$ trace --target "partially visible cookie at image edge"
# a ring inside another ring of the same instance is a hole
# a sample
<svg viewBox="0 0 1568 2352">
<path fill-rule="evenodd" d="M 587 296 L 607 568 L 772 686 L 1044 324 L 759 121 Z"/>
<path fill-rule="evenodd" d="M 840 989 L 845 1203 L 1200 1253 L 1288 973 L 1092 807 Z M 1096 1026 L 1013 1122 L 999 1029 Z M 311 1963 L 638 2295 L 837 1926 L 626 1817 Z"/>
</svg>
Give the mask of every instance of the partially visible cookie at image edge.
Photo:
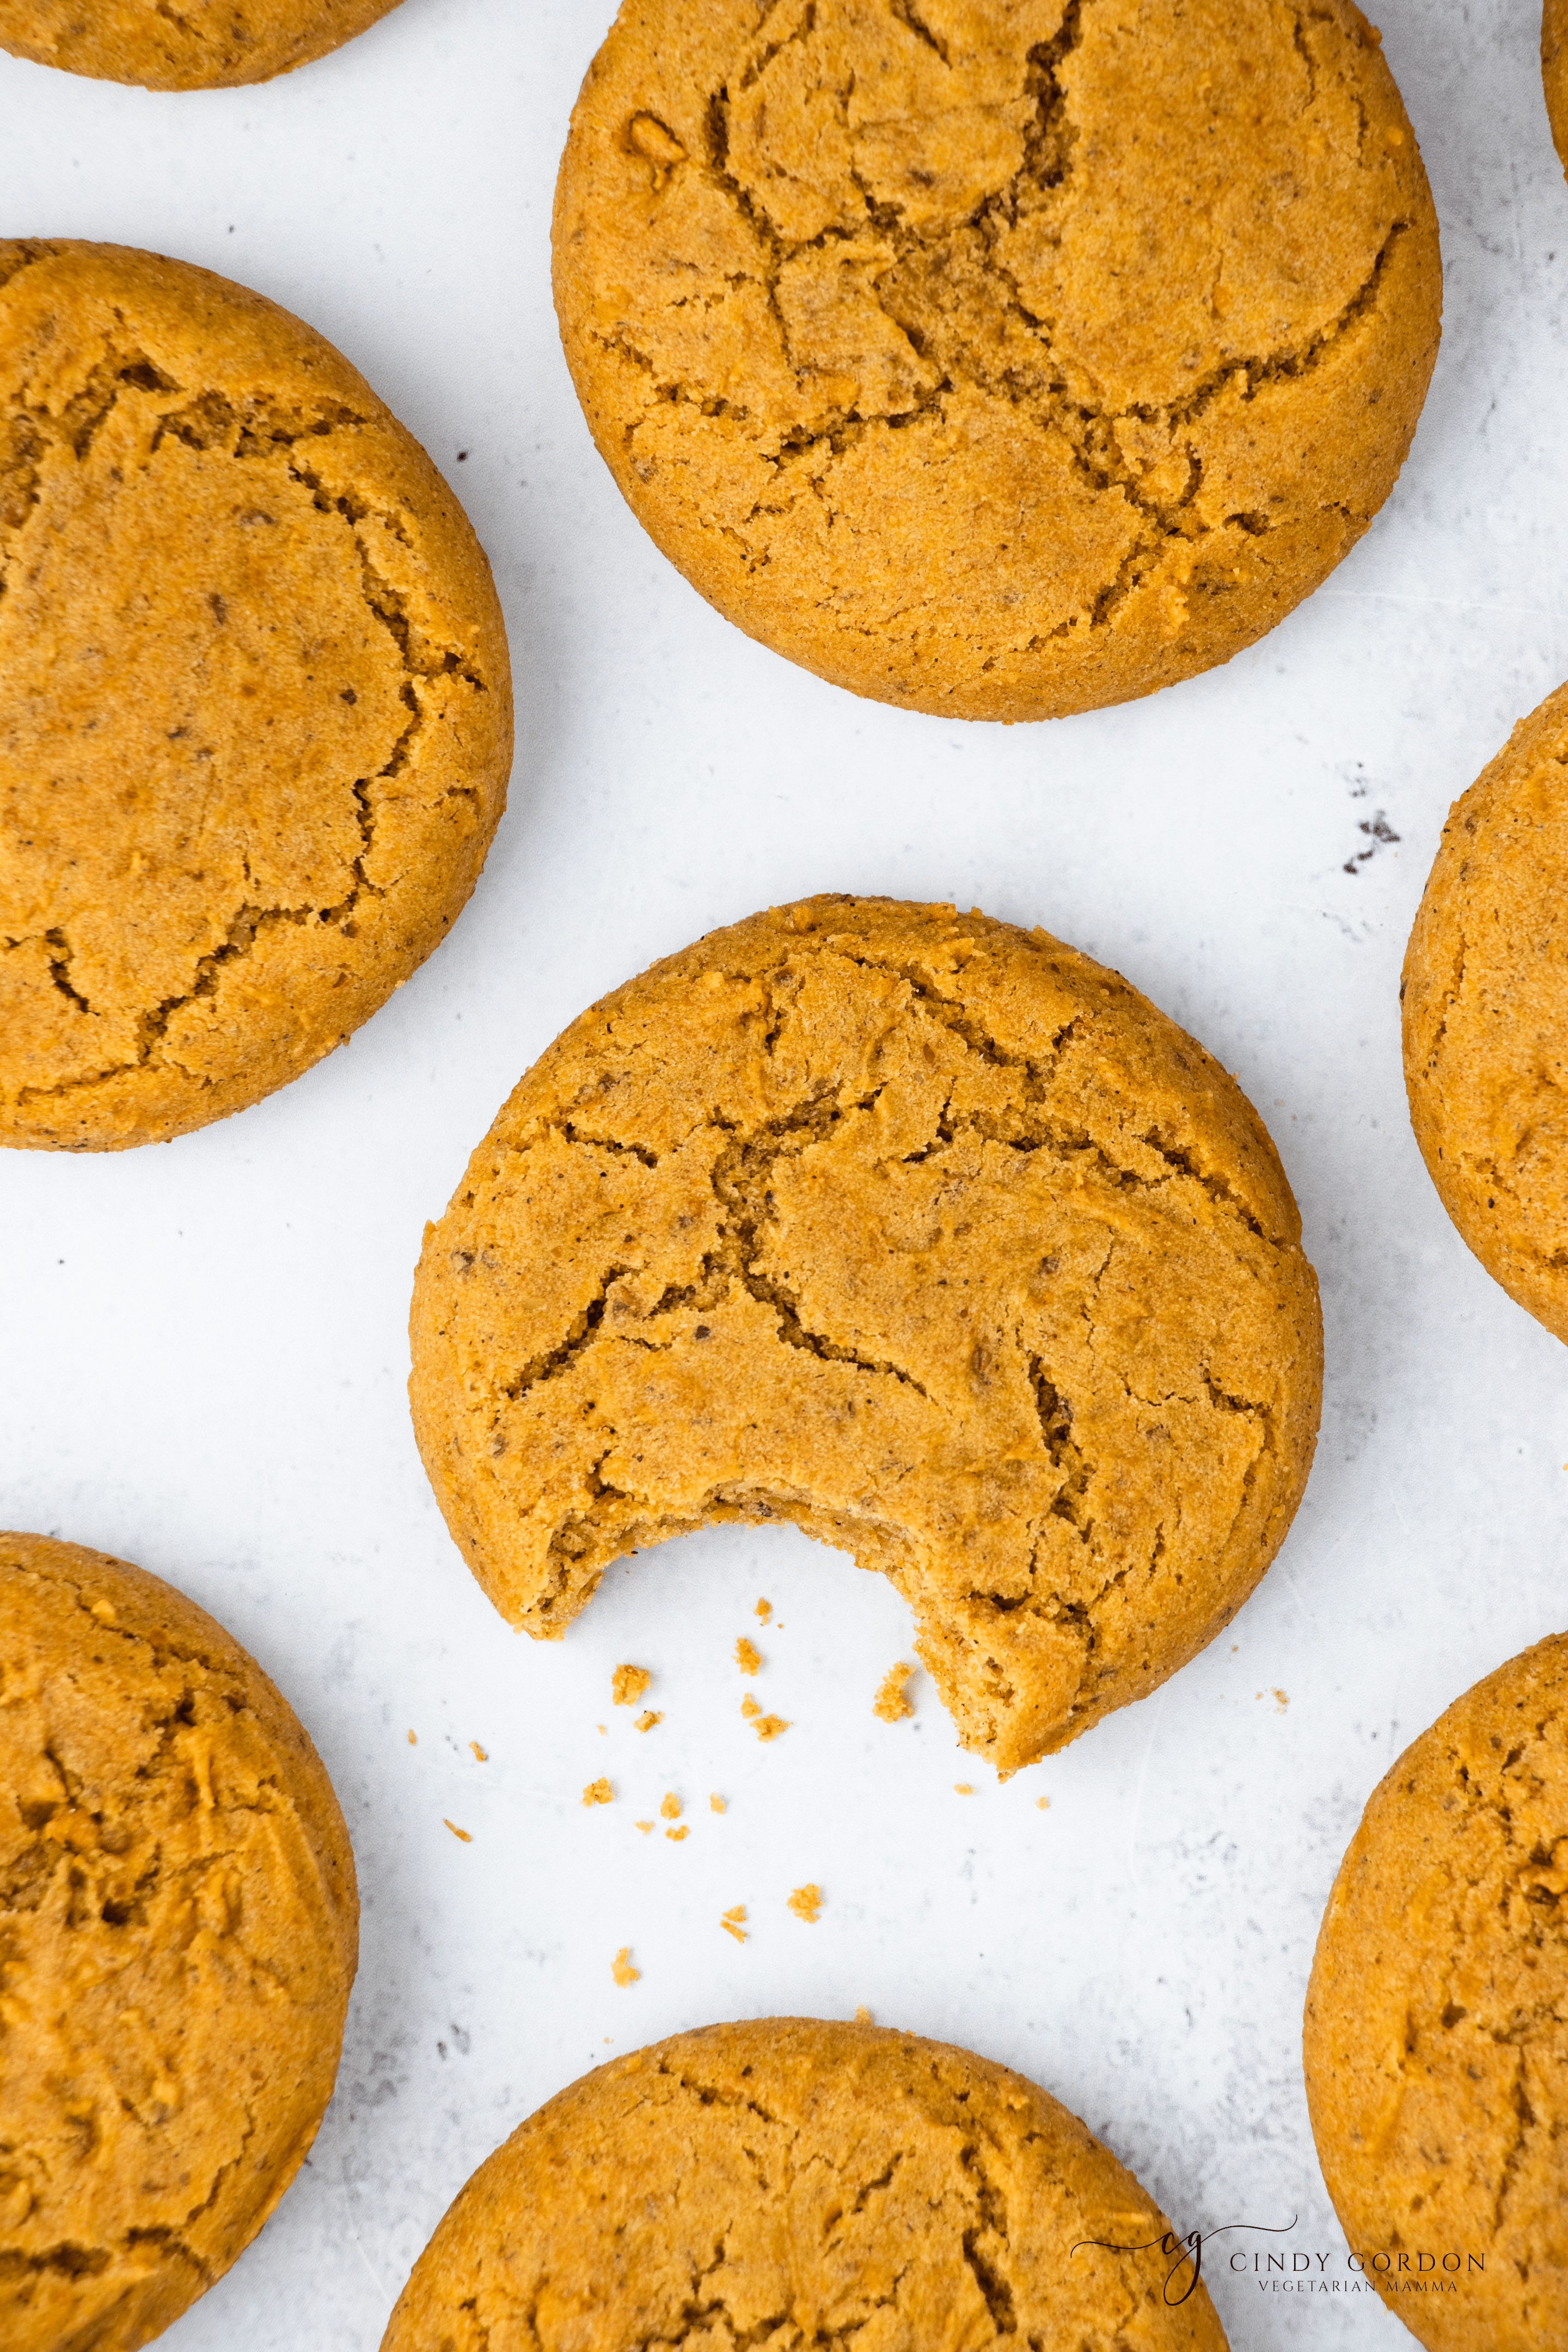
<svg viewBox="0 0 1568 2352">
<path fill-rule="evenodd" d="M 181 0 L 177 9 L 163 0 L 0 0 L 0 47 L 22 58 L 94 78 L 164 91 L 255 84 L 321 58 L 361 33 L 396 5 L 398 0 Z"/>
<path fill-rule="evenodd" d="M 300 1721 L 257 1663 L 207 1613 L 157 1577 L 106 1555 L 49 1538 L 0 1534 L 0 1977 L 7 2004 L 0 2050 L 0 2335 L 7 2352 L 136 2352 L 226 2271 L 267 2220 L 309 2149 L 332 2090 L 357 1954 L 358 1900 L 349 1837 L 326 1771 Z"/>
<path fill-rule="evenodd" d="M 1553 141 L 1560 159 L 1568 170 L 1568 0 L 1544 0 L 1542 37 L 1542 70 L 1546 103 Z"/>
<path fill-rule="evenodd" d="M 707 1523 L 790 1521 L 888 1576 L 913 1607 L 919 1648 L 967 1746 L 1010 1773 L 1154 1688 L 1230 1621 L 1283 1541 L 1310 1466 L 1321 1401 L 1321 1322 L 1295 1203 L 1267 1131 L 1232 1077 L 1123 980 L 1045 934 L 942 907 L 825 895 L 720 929 L 616 991 L 577 1019 L 518 1084 L 423 1249 L 413 1301 L 411 1398 L 419 1448 L 450 1530 L 497 1608 L 538 1638 L 563 1634 L 614 1559 Z"/>
<path fill-rule="evenodd" d="M 465 514 L 425 453 L 350 364 L 318 333 L 263 297 L 195 266 L 126 248 L 68 241 L 0 242 L 0 1144 L 104 1150 L 170 1138 L 250 1104 L 311 1066 L 368 1017 L 442 939 L 470 894 L 503 806 L 510 760 L 511 694 L 504 628 L 488 563 Z"/>
<path fill-rule="evenodd" d="M 1460 1236 L 1502 1287 L 1559 1338 L 1568 1342 L 1568 982 L 1558 932 L 1568 889 L 1568 686 L 1516 725 L 1508 743 L 1450 811 L 1408 942 L 1402 985 L 1404 1063 L 1411 1121 L 1428 1171 Z"/>
<path fill-rule="evenodd" d="M 1330 2194 L 1365 2275 L 1430 2352 L 1542 2352 L 1568 2339 L 1568 1635 L 1547 1638 L 1480 1681 L 1411 1745 L 1373 1794 L 1337 1877 L 1321 1929 L 1307 2001 L 1304 2053 L 1311 2125 Z"/>
<path fill-rule="evenodd" d="M 1225 2352 L 1226 2339 L 1207 2294 L 1167 2237 L 1171 2226 L 1136 2179 L 1066 2108 L 1027 2079 L 967 2051 L 865 2024 L 774 2018 L 689 2032 L 605 2064 L 552 2098 L 475 2172 L 434 2232 L 392 2315 L 381 2352 L 422 2352 L 500 2341 L 526 2311 L 542 2344 L 590 2344 L 612 2352 L 700 2337 L 710 2343 L 868 2341 L 889 2352 L 1009 2343 L 1084 2347 L 1136 2343 L 1145 2352 Z"/>
<path fill-rule="evenodd" d="M 594 438 L 628 503 L 665 553 L 719 611 L 772 648 L 854 691 L 925 711 L 1001 720 L 1052 717 L 1137 697 L 1229 658 L 1309 594 L 1354 543 L 1392 488 L 1419 415 L 1437 345 L 1442 291 L 1436 215 L 1413 131 L 1373 30 L 1349 0 L 1302 12 L 1279 0 L 1022 0 L 1010 8 L 886 0 L 627 0 L 584 82 L 560 171 L 553 221 L 555 299 L 567 357 Z"/>
</svg>

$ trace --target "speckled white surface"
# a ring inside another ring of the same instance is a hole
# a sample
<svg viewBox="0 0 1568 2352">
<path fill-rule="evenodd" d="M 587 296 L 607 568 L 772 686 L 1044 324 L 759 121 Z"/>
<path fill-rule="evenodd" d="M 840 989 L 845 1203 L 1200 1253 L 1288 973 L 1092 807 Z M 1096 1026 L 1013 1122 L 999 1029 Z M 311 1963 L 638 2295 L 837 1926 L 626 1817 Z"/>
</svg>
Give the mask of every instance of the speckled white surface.
<svg viewBox="0 0 1568 2352">
<path fill-rule="evenodd" d="M 1319 1913 L 1363 1799 L 1396 1752 L 1477 1676 L 1567 1619 L 1568 1366 L 1464 1252 L 1424 1175 L 1404 1113 L 1395 993 L 1405 939 L 1447 804 L 1568 667 L 1567 198 L 1540 97 L 1534 0 L 1392 0 L 1381 21 L 1437 194 L 1447 268 L 1447 332 L 1427 410 L 1397 493 L 1358 550 L 1304 610 L 1226 669 L 1131 708 L 1015 731 L 910 717 L 851 699 L 753 646 L 704 607 L 642 537 L 591 449 L 556 345 L 546 280 L 549 197 L 567 112 L 610 0 L 409 0 L 336 57 L 258 91 L 152 97 L 0 59 L 0 230 L 113 238 L 211 264 L 290 305 L 345 349 L 449 473 L 490 551 L 508 611 L 521 714 L 513 801 L 473 904 L 447 944 L 348 1048 L 258 1108 L 173 1146 L 105 1159 L 0 1154 L 0 1521 L 114 1549 L 173 1579 L 232 1626 L 297 1704 L 337 1781 L 361 1864 L 364 1948 L 340 2089 L 307 2169 L 239 2266 L 163 2339 L 174 2352 L 371 2352 L 414 2255 L 470 2168 L 535 2104 L 612 2051 L 727 2015 L 853 2012 L 953 2039 L 1017 2064 L 1085 2116 L 1187 2228 L 1300 2218 L 1291 2240 L 1221 2240 L 1205 2265 L 1236 2352 L 1407 2343 L 1372 2296 L 1268 2294 L 1223 2265 L 1230 2250 L 1280 2243 L 1344 2255 L 1310 2147 L 1299 2064 L 1300 2012 Z M 923 1675 L 912 1723 L 877 1723 L 871 1694 L 910 1634 L 891 1588 L 789 1532 L 716 1531 L 620 1566 L 563 1645 L 533 1646 L 501 1626 L 447 1541 L 416 1459 L 405 1407 L 406 1296 L 420 1236 L 514 1078 L 573 1013 L 650 959 L 762 904 L 824 887 L 947 898 L 1057 931 L 1123 971 L 1236 1070 L 1279 1141 L 1323 1286 L 1329 1365 L 1324 1431 L 1306 1504 L 1279 1561 L 1226 1636 L 1161 1693 L 1002 1789 L 961 1755 Z M 732 1643 L 750 1629 L 766 1655 L 757 1691 L 793 1727 L 763 1748 L 741 1721 Z M 613 1664 L 648 1664 L 664 1722 L 642 1738 L 607 1703 Z M 667 1789 L 686 1800 L 689 1839 L 638 1834 Z M 815 1927 L 784 1908 L 806 1877 L 826 1898 Z M 742 1949 L 717 1924 L 742 1901 L 753 1932 Z M 579 1792 L 604 1772 L 618 1801 L 584 1812 Z M 643 1973 L 622 1991 L 609 1964 L 625 1943 Z"/>
</svg>

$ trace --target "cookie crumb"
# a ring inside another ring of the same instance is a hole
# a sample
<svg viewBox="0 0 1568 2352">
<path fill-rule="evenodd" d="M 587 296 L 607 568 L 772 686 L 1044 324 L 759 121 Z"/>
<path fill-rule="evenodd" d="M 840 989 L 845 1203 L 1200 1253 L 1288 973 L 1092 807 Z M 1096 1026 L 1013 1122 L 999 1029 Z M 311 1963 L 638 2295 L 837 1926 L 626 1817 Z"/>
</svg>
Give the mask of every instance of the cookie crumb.
<svg viewBox="0 0 1568 2352">
<path fill-rule="evenodd" d="M 659 1811 L 662 1817 L 668 1822 L 679 1819 L 682 1811 L 681 1801 L 674 1792 L 670 1791 L 666 1793 L 660 1803 Z"/>
<path fill-rule="evenodd" d="M 758 1703 L 752 1696 L 748 1695 L 742 1699 L 741 1709 L 742 1715 L 749 1719 L 759 1715 L 762 1711 Z"/>
<path fill-rule="evenodd" d="M 875 2021 L 871 2010 L 863 2004 L 858 2007 L 854 2014 L 854 2021 L 874 2024 Z"/>
<path fill-rule="evenodd" d="M 634 1664 L 621 1664 L 615 1668 L 612 1679 L 612 1698 L 615 1705 L 630 1705 L 635 1703 L 649 1686 L 652 1677 L 651 1671 Z"/>
<path fill-rule="evenodd" d="M 1272 1696 L 1276 1701 L 1280 1712 L 1286 1711 L 1289 1703 L 1288 1695 L 1283 1689 L 1276 1687 L 1272 1692 Z"/>
<path fill-rule="evenodd" d="M 465 1843 L 472 1843 L 471 1834 L 443 1816 L 445 1824 L 457 1838 Z"/>
<path fill-rule="evenodd" d="M 747 1932 L 741 1923 L 746 1919 L 746 1906 L 742 1904 L 735 1906 L 721 1916 L 720 1925 L 738 1941 L 743 1944 L 747 1939 Z"/>
<path fill-rule="evenodd" d="M 1042 1796 L 1036 1801 L 1037 1809 L 1042 1811 L 1050 1809 L 1051 1801 L 1048 1796 Z"/>
<path fill-rule="evenodd" d="M 652 1820 L 639 1820 L 635 1824 L 638 1831 L 646 1834 L 651 1833 L 656 1824 Z"/>
<path fill-rule="evenodd" d="M 614 1980 L 618 1987 L 626 1988 L 639 1980 L 641 1971 L 630 1964 L 630 1947 L 623 1947 L 618 1951 L 612 1965 L 612 1974 Z"/>
<path fill-rule="evenodd" d="M 755 1605 L 755 1615 L 765 1623 L 772 1614 L 772 1604 L 765 1599 L 760 1597 Z M 1568 1464 L 1563 1466 L 1568 1469 Z"/>
<path fill-rule="evenodd" d="M 602 1735 L 605 1734 L 607 1727 L 601 1722 L 596 1727 L 599 1733 Z"/>
<path fill-rule="evenodd" d="M 727 1801 L 721 1795 L 716 1792 L 710 1794 L 709 1801 L 710 1809 L 715 1813 L 721 1814 L 725 1812 Z"/>
<path fill-rule="evenodd" d="M 760 1740 L 770 1741 L 790 1727 L 788 1721 L 773 1714 L 763 1714 L 755 1701 L 748 1696 L 742 1704 L 742 1715 L 751 1722 Z"/>
<path fill-rule="evenodd" d="M 681 1842 L 689 1835 L 689 1825 L 683 1825 L 677 1828 L 668 1828 L 665 1833 L 668 1839 L 672 1842 Z"/>
<path fill-rule="evenodd" d="M 607 1778 L 602 1777 L 584 1786 L 581 1802 L 585 1806 L 607 1804 L 614 1801 L 614 1790 Z"/>
<path fill-rule="evenodd" d="M 818 1917 L 822 1905 L 821 1891 L 816 1884 L 809 1883 L 795 1889 L 787 1899 L 787 1908 L 797 1917 L 808 1924 L 815 1924 Z"/>
<path fill-rule="evenodd" d="M 750 1640 L 743 1635 L 738 1639 L 735 1647 L 735 1663 L 742 1673 L 748 1675 L 755 1675 L 763 1662 L 761 1654 Z"/>
<path fill-rule="evenodd" d="M 488 1753 L 479 1742 L 470 1740 L 468 1744 L 469 1748 L 477 1761 L 483 1762 L 489 1760 Z"/>
<path fill-rule="evenodd" d="M 649 1709 L 637 1718 L 634 1727 L 638 1732 L 646 1733 L 654 1727 L 663 1720 L 662 1713 Z"/>
<path fill-rule="evenodd" d="M 411 1727 L 407 1732 L 407 1743 L 412 1746 L 417 1744 L 417 1735 Z"/>
<path fill-rule="evenodd" d="M 888 1671 L 878 1689 L 872 1711 L 881 1720 L 892 1723 L 913 1715 L 915 1710 L 903 1686 L 915 1669 L 911 1664 L 900 1662 Z"/>
<path fill-rule="evenodd" d="M 974 1793 L 973 1785 L 966 1782 L 962 1782 L 953 1784 L 955 1793 L 969 1795 Z"/>
</svg>

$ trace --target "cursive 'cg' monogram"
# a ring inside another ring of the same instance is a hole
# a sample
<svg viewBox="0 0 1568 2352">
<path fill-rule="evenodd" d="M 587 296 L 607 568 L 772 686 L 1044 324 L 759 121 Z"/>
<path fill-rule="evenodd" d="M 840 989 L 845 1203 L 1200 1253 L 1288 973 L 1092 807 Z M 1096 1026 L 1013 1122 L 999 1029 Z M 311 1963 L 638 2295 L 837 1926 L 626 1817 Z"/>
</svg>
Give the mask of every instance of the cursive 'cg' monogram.
<svg viewBox="0 0 1568 2352">
<path fill-rule="evenodd" d="M 1281 2225 L 1230 2224 L 1205 2232 L 1195 2229 L 1182 2237 L 1172 2231 L 1133 2245 L 1104 2241 L 1080 2241 L 1070 2249 L 1071 2256 L 1088 2246 L 1123 2253 L 1157 2250 L 1171 2262 L 1163 2286 L 1163 2301 L 1173 2307 L 1184 2302 L 1196 2286 L 1201 2276 L 1204 2246 L 1207 2241 L 1236 2231 L 1252 2231 L 1273 2234 L 1286 2234 L 1296 2227 L 1296 2215 L 1289 2223 Z M 1172 2290 L 1183 2269 L 1190 2269 L 1190 2275 L 1176 2293 Z"/>
</svg>

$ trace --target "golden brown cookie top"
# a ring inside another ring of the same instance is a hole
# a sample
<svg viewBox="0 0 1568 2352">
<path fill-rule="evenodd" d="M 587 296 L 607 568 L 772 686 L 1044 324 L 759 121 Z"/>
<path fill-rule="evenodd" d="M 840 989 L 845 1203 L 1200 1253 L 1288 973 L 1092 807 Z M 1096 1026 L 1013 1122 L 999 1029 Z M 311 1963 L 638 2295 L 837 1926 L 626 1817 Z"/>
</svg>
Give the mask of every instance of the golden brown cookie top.
<svg viewBox="0 0 1568 2352">
<path fill-rule="evenodd" d="M 640 520 L 707 598 L 754 635 L 841 685 L 917 709 L 1006 719 L 1057 715 L 1139 695 L 1230 656 L 1319 583 L 1385 498 L 1414 430 L 1436 346 L 1441 294 L 1435 214 L 1410 125 L 1373 32 L 1349 0 L 1302 12 L 1281 0 L 927 0 L 627 1 L 585 80 L 561 170 L 554 220 L 556 300 L 568 357 L 597 444 Z"/>
<path fill-rule="evenodd" d="M 89 2342 L 101 2352 L 130 2352 L 164 2326 L 226 2269 L 260 2227 L 308 2149 L 332 2088 L 357 1946 L 357 1894 L 349 1839 L 327 1775 L 300 1722 L 254 1661 L 203 1611 L 157 1579 L 108 1556 L 39 1537 L 0 1535 L 0 2338 L 11 2352 L 43 2352 Z"/>
<path fill-rule="evenodd" d="M 563 2092 L 521 2126 L 460 2191 L 416 2267 L 384 2336 L 383 2352 L 498 2341 L 515 2313 L 530 2312 L 540 2341 L 621 2352 L 653 2343 L 844 2342 L 864 2329 L 881 2352 L 1028 2342 L 1099 2352 L 1134 2343 L 1151 2352 L 1224 2352 L 1225 2338 L 1203 2285 L 1177 2302 L 1188 2280 L 1158 2248 L 1168 2224 L 1136 2180 L 1065 2108 L 1026 2079 L 962 2050 L 866 2025 L 772 2019 L 688 2032 L 605 2065 Z M 1130 2254 L 1083 2242 L 1098 2239 L 1147 2249 Z"/>
<path fill-rule="evenodd" d="M 576 1021 L 519 1083 L 423 1251 L 413 1309 L 415 1428 L 443 1511 L 477 1576 L 508 1619 L 542 1636 L 562 1633 L 615 1557 L 708 1521 L 786 1519 L 889 1574 L 916 1611 L 921 1648 L 966 1743 L 1010 1772 L 1153 1687 L 1229 1620 L 1279 1545 L 1303 1486 L 1318 1421 L 1321 1341 L 1316 1293 L 1290 1192 L 1267 1133 L 1236 1085 L 1202 1049 L 1117 976 L 1047 936 L 951 908 L 824 896 L 720 930 L 618 990 Z"/>
<path fill-rule="evenodd" d="M 0 0 L 0 47 L 19 57 L 95 78 L 161 89 L 189 89 L 259 82 L 328 53 L 388 13 L 398 0 L 181 0 L 177 9 L 163 0 Z"/>
<path fill-rule="evenodd" d="M 1409 940 L 1402 990 L 1405 1069 L 1412 1121 L 1429 1174 L 1463 1239 L 1503 1287 L 1560 1338 L 1568 1341 L 1568 1127 L 1563 1084 L 1568 1050 L 1568 991 L 1556 929 L 1568 882 L 1568 688 L 1564 687 L 1515 728 L 1508 744 L 1451 810 Z"/>
<path fill-rule="evenodd" d="M 1568 0 L 1544 0 L 1542 38 L 1542 63 L 1544 91 L 1553 141 L 1560 159 L 1568 169 Z"/>
<path fill-rule="evenodd" d="M 1368 2274 L 1419 2339 L 1436 2352 L 1528 2352 L 1568 2341 L 1568 1636 L 1550 1637 L 1478 1684 L 1406 1750 L 1373 1793 L 1338 1875 L 1321 1928 L 1307 2004 L 1305 2055 L 1313 2131 L 1334 2206 Z M 1435 2255 L 1432 2276 L 1454 2278 L 1454 2294 L 1412 2296 L 1400 2291 L 1419 2251 Z"/>
<path fill-rule="evenodd" d="M 112 247 L 12 242 L 0 257 L 0 1142 L 100 1148 L 162 1139 L 243 1106 L 308 1067 L 366 1017 L 438 940 L 468 894 L 505 797 L 511 696 L 503 629 L 487 564 L 465 517 L 420 448 L 330 344 L 265 299 L 195 267 Z"/>
</svg>

